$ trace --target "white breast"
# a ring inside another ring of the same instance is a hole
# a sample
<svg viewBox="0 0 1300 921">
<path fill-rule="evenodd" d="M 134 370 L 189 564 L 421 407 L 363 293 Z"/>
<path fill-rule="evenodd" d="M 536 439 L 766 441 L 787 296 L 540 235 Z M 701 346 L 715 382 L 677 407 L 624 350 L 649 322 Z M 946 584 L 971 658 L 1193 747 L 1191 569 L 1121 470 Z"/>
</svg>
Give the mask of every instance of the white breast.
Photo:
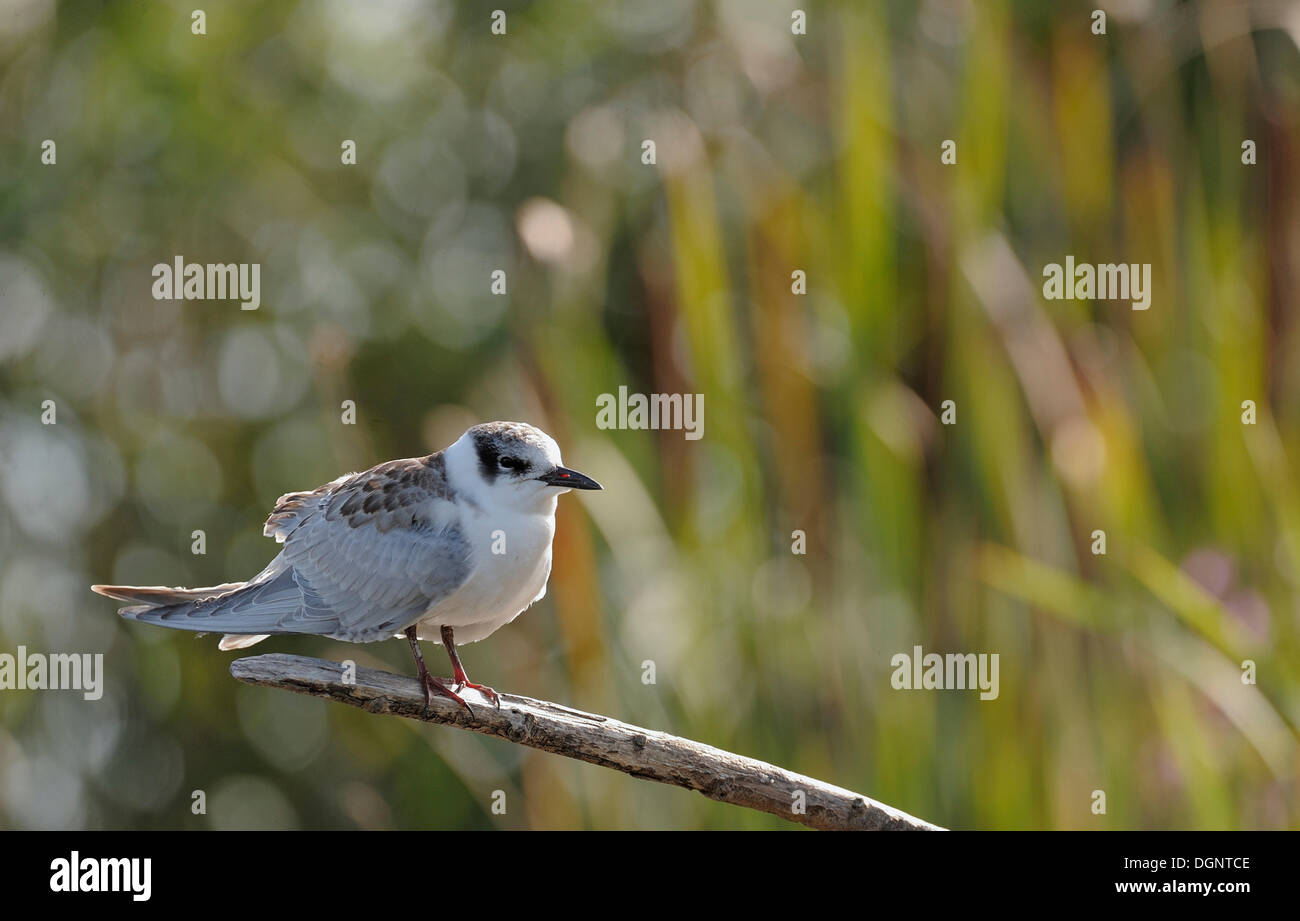
<svg viewBox="0 0 1300 921">
<path fill-rule="evenodd" d="M 440 628 L 445 625 L 453 627 L 456 645 L 479 641 L 512 620 L 544 595 L 551 568 L 551 551 L 555 525 L 553 514 L 497 514 L 487 516 L 476 510 L 466 510 L 462 517 L 463 533 L 472 546 L 472 572 L 465 582 L 455 593 L 432 607 L 420 621 L 417 630 L 420 639 L 441 642 Z"/>
</svg>

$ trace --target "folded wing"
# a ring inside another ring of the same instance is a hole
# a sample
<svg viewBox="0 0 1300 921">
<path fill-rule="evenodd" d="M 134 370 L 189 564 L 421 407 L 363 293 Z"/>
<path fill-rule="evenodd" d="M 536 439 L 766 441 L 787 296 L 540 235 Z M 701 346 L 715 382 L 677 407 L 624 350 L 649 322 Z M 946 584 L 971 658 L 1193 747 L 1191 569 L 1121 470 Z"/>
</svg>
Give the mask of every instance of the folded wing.
<svg viewBox="0 0 1300 921">
<path fill-rule="evenodd" d="M 394 461 L 332 482 L 315 491 L 283 495 L 266 524 L 265 532 L 285 544 L 283 550 L 264 571 L 247 583 L 192 590 L 143 588 L 128 586 L 95 586 L 97 592 L 138 604 L 120 610 L 123 617 L 180 629 L 241 635 L 232 645 L 264 635 L 295 633 L 323 635 L 356 642 L 384 639 L 398 633 L 461 586 L 470 574 L 470 555 L 439 453 L 425 458 Z"/>
</svg>

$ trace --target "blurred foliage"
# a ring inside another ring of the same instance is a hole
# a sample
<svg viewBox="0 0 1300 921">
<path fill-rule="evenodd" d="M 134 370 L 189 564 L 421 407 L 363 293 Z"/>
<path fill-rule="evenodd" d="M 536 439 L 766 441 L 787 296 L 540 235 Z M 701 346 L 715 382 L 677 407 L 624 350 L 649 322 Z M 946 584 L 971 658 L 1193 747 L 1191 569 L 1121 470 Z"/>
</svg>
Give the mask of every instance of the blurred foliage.
<svg viewBox="0 0 1300 921">
<path fill-rule="evenodd" d="M 1300 363 L 1299 20 L 1295 3 L 1110 2 L 1106 36 L 1092 34 L 1092 4 L 949 0 L 807 3 L 808 35 L 791 34 L 791 4 L 765 0 L 466 3 L 399 1 L 209 4 L 206 36 L 191 34 L 191 4 L 4 0 L 0 39 L 0 650 L 104 652 L 106 694 L 0 692 L 0 827 L 789 828 L 784 822 L 504 743 L 238 685 L 212 639 L 120 622 L 90 582 L 207 585 L 252 576 L 275 552 L 260 526 L 276 497 L 388 459 L 439 450 L 474 420 L 524 419 L 545 427 L 606 492 L 562 498 L 551 592 L 525 617 L 462 653 L 475 680 L 696 738 L 853 788 L 945 826 L 1009 828 L 1280 828 L 1297 826 L 1300 704 Z M 175 258 L 261 264 L 262 306 L 153 300 L 151 267 Z M 1153 305 L 1042 299 L 1041 267 L 1065 259 L 1153 264 Z M 890 657 L 912 650 L 999 653 L 1001 696 L 892 690 Z M 596 429 L 595 397 L 628 390 L 705 394 L 705 435 Z M 257 647 L 412 670 L 406 646 L 279 637 Z M 507 35 L 490 34 L 492 5 L 507 11 Z M 507 296 L 488 290 L 495 268 L 507 270 Z M 641 163 L 641 140 L 656 140 L 658 164 Z M 1240 163 L 1245 138 L 1258 143 L 1258 165 Z M 340 424 L 342 401 L 356 401 L 357 425 Z M 956 140 L 957 164 L 940 164 L 943 140 Z M 1242 400 L 1257 402 L 1257 424 L 1242 425 Z M 1092 815 L 1092 790 L 1107 792 L 1107 814 Z M 207 532 L 207 554 L 190 553 L 193 530 Z M 808 554 L 790 553 L 794 530 L 807 532 Z M 57 425 L 40 424 L 42 401 L 56 403 Z M 43 140 L 57 142 L 57 164 L 41 164 Z M 356 141 L 357 164 L 340 163 L 343 140 Z M 956 402 L 956 425 L 940 424 L 942 401 Z M 507 815 L 489 811 L 496 789 L 507 791 Z M 1258 685 L 1240 680 L 1244 659 L 1257 663 Z M 1108 554 L 1091 553 L 1095 529 L 1106 530 Z"/>
</svg>

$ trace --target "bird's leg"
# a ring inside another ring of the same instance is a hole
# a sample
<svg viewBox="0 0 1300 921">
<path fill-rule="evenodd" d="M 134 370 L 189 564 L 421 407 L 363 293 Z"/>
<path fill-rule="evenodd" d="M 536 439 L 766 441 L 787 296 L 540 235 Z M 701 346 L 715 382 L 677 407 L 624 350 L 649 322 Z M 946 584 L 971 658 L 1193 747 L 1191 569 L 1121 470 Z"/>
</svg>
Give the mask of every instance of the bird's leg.
<svg viewBox="0 0 1300 921">
<path fill-rule="evenodd" d="M 499 710 L 500 702 L 499 694 L 492 688 L 470 682 L 456 651 L 452 627 L 444 625 L 440 628 L 443 644 L 447 650 L 453 669 L 453 680 L 456 685 L 456 690 L 460 690 L 466 687 L 473 688 L 488 697 Z"/>
<path fill-rule="evenodd" d="M 465 707 L 472 716 L 473 712 L 467 702 L 450 688 L 439 678 L 430 674 L 425 665 L 417 640 L 416 626 L 412 625 L 405 630 L 405 634 L 411 646 L 417 666 L 417 676 L 423 689 L 425 702 L 426 715 L 434 692 L 444 695 Z"/>
</svg>

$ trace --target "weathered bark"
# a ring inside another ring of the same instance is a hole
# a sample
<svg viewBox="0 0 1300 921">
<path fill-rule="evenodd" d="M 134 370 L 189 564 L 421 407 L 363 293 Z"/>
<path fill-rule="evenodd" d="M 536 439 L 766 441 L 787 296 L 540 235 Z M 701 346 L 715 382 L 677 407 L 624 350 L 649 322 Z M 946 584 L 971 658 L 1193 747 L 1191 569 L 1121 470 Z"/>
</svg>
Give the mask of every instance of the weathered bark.
<svg viewBox="0 0 1300 921">
<path fill-rule="evenodd" d="M 231 664 L 231 674 L 241 681 L 313 695 L 352 705 L 374 713 L 386 713 L 466 729 L 624 772 L 636 777 L 695 790 L 712 799 L 765 812 L 818 829 L 837 830 L 938 830 L 938 827 L 859 794 L 765 763 L 672 735 L 548 702 L 502 693 L 499 711 L 470 690 L 465 693 L 474 715 L 447 698 L 435 696 L 426 714 L 422 690 L 414 678 L 358 667 L 353 683 L 344 683 L 344 667 L 338 663 L 284 654 L 271 654 L 239 659 Z M 802 812 L 796 811 L 797 792 L 803 791 Z"/>
</svg>

